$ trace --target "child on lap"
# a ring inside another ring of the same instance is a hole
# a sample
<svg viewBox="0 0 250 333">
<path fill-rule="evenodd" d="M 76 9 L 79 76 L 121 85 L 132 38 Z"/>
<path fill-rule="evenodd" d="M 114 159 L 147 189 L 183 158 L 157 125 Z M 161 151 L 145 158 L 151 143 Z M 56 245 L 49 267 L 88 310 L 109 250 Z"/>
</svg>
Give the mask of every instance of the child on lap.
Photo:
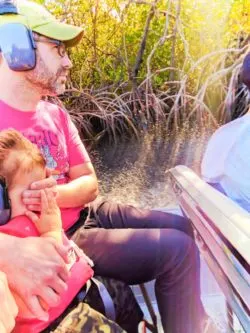
<svg viewBox="0 0 250 333">
<path fill-rule="evenodd" d="M 0 132 L 0 176 L 7 187 L 7 191 L 11 205 L 11 220 L 4 225 L 0 226 L 0 232 L 7 233 L 19 237 L 39 236 L 44 237 L 52 237 L 58 242 L 69 242 L 63 232 L 60 211 L 53 193 L 51 189 L 46 189 L 41 192 L 41 215 L 35 219 L 33 215 L 34 224 L 25 214 L 26 208 L 22 201 L 21 196 L 24 190 L 29 188 L 30 184 L 36 181 L 43 180 L 46 176 L 46 163 L 38 148 L 17 131 L 11 129 Z M 61 300 L 59 305 L 48 310 L 49 316 L 48 322 L 41 321 L 32 317 L 23 300 L 18 296 L 16 292 L 12 291 L 18 305 L 19 311 L 15 331 L 19 333 L 39 332 L 45 328 L 66 309 L 69 304 L 89 278 L 94 274 L 88 263 L 85 255 L 81 256 L 75 263 L 75 257 L 73 254 L 73 261 L 69 265 L 71 273 L 66 290 L 61 295 Z M 45 302 L 40 303 L 46 308 Z M 72 261 L 72 253 L 71 251 L 71 262 Z"/>
</svg>

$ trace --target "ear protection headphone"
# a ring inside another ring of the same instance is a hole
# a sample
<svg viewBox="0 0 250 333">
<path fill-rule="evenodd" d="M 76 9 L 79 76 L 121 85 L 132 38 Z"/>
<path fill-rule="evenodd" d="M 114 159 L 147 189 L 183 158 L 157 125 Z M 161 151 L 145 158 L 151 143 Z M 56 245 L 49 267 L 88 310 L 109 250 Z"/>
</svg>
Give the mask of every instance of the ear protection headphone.
<svg viewBox="0 0 250 333">
<path fill-rule="evenodd" d="M 6 183 L 5 179 L 1 177 L 0 180 L 0 226 L 5 224 L 10 220 L 11 216 L 11 206 Z"/>
<path fill-rule="evenodd" d="M 36 64 L 36 54 L 35 52 L 36 46 L 31 29 L 27 28 L 24 24 L 16 22 L 8 23 L 10 22 L 0 25 L 0 51 L 3 56 L 7 62 L 10 69 L 14 71 L 25 71 L 30 70 L 34 68 Z M 0 0 L 0 15 L 18 15 L 18 10 L 12 0 Z"/>
<path fill-rule="evenodd" d="M 249 90 L 250 90 L 250 51 L 245 57 L 243 61 L 241 72 L 241 78 L 242 82 L 246 85 Z"/>
</svg>

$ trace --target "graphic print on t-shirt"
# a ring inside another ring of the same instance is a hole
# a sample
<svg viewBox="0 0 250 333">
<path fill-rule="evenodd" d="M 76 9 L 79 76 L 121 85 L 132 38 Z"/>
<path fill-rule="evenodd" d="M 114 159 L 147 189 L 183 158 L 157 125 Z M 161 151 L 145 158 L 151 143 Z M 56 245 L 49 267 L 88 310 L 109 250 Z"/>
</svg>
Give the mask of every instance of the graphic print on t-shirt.
<svg viewBox="0 0 250 333">
<path fill-rule="evenodd" d="M 88 154 L 79 136 L 77 129 L 71 120 L 67 112 L 56 105 L 41 100 L 34 111 L 24 112 L 12 107 L 0 100 L 0 117 L 1 115 L 0 129 L 14 128 L 20 132 L 40 149 L 46 159 L 47 167 L 51 169 L 52 173 L 60 184 L 69 182 L 69 170 L 76 165 L 83 164 L 90 161 Z"/>
<path fill-rule="evenodd" d="M 33 131 L 32 135 L 29 130 L 28 134 L 26 130 L 21 133 L 30 140 L 34 144 L 36 144 L 43 155 L 46 161 L 46 166 L 51 169 L 53 177 L 57 180 L 67 180 L 67 175 L 69 171 L 69 165 L 68 161 L 65 141 L 62 136 L 59 141 L 57 135 L 49 130 L 43 130 L 39 132 Z M 63 146 L 61 143 L 63 139 Z"/>
<path fill-rule="evenodd" d="M 40 149 L 46 159 L 48 168 L 52 168 L 52 173 L 56 176 L 58 184 L 63 184 L 70 181 L 69 172 L 72 167 L 91 162 L 88 154 L 80 138 L 76 127 L 72 122 L 68 113 L 56 105 L 45 101 L 40 101 L 35 110 L 26 112 L 14 108 L 0 100 L 0 130 L 14 128 L 20 132 Z M 61 208 L 62 219 L 65 230 L 69 229 L 78 219 L 83 206 L 78 207 L 66 208 Z"/>
</svg>

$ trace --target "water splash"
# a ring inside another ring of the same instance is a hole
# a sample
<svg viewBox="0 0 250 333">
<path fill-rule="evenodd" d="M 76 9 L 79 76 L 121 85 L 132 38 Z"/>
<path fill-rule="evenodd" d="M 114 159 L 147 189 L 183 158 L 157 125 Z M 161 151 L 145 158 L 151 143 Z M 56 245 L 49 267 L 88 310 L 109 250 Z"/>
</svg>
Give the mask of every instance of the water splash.
<svg viewBox="0 0 250 333">
<path fill-rule="evenodd" d="M 190 167 L 199 174 L 200 170 L 200 162 L 207 142 L 211 132 L 203 131 L 199 129 L 191 129 L 184 128 L 177 136 L 172 133 L 148 133 L 143 136 L 141 141 L 121 143 L 115 146 L 105 145 L 100 146 L 97 153 L 94 158 L 97 166 L 97 172 L 100 183 L 100 187 L 101 195 L 108 199 L 115 200 L 121 203 L 127 203 L 143 207 L 151 208 L 168 206 L 175 203 L 175 198 L 165 174 L 166 170 L 179 164 L 183 164 Z"/>
</svg>

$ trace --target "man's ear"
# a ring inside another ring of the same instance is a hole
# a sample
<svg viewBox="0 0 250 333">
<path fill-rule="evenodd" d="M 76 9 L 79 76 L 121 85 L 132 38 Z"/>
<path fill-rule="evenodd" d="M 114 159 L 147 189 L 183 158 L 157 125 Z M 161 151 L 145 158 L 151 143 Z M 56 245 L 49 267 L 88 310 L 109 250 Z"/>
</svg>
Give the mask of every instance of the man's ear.
<svg viewBox="0 0 250 333">
<path fill-rule="evenodd" d="M 246 85 L 249 90 L 250 90 L 250 50 L 245 57 L 243 61 L 243 63 L 241 71 L 241 78 L 242 82 Z"/>
</svg>

